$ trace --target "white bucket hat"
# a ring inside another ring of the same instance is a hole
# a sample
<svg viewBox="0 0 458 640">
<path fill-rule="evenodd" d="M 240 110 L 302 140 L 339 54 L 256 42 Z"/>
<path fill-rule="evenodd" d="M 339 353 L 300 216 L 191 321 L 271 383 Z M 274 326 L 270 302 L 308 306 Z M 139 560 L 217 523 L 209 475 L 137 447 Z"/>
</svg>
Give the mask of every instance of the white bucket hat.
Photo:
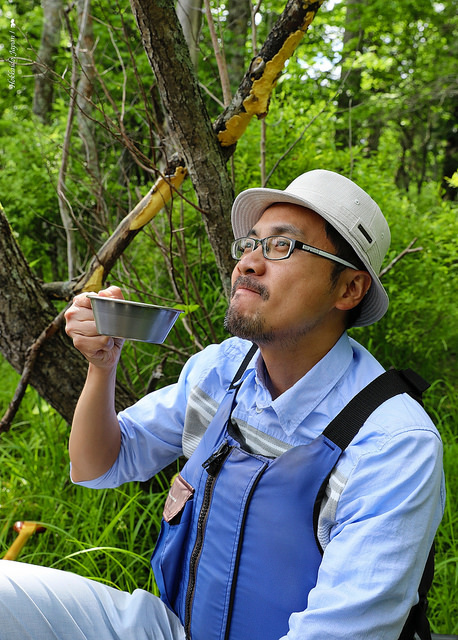
<svg viewBox="0 0 458 640">
<path fill-rule="evenodd" d="M 388 225 L 379 207 L 367 193 L 350 180 L 339 174 L 326 170 L 314 170 L 298 176 L 284 191 L 265 188 L 253 188 L 241 192 L 234 201 L 231 219 L 235 238 L 247 236 L 266 209 L 274 203 L 287 203 L 296 204 L 313 210 L 331 224 L 352 247 L 372 277 L 372 283 L 362 303 L 360 315 L 353 326 L 367 326 L 377 321 L 385 314 L 389 303 L 387 294 L 378 277 L 384 257 L 390 245 L 390 233 Z"/>
</svg>

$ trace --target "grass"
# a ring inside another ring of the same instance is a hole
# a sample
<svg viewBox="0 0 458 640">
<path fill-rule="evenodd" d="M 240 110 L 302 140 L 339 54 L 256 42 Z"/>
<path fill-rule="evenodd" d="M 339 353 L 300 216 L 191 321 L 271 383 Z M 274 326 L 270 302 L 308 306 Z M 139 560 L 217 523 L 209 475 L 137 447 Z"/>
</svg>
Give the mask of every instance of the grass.
<svg viewBox="0 0 458 640">
<path fill-rule="evenodd" d="M 456 423 L 456 417 L 458 413 L 458 403 L 455 387 L 443 380 L 438 380 L 432 385 L 425 398 L 425 407 L 431 415 L 441 434 L 444 446 L 444 467 L 447 497 L 444 515 L 436 537 L 436 560 L 434 580 L 429 599 L 430 613 L 430 620 L 434 632 L 443 633 L 458 634 L 458 542 L 457 538 L 458 526 L 458 476 L 456 468 L 456 461 L 458 454 L 458 447 Z"/>
<path fill-rule="evenodd" d="M 159 529 L 163 505 L 168 488 L 168 482 L 165 476 L 158 475 L 154 483 L 131 483 L 114 490 L 91 491 L 74 485 L 69 480 L 69 463 L 67 451 L 68 425 L 30 388 L 20 410 L 20 416 L 8 433 L 2 435 L 0 441 L 0 558 L 18 535 L 13 530 L 14 521 L 29 520 L 40 522 L 47 530 L 30 538 L 20 557 L 21 561 L 69 570 L 126 590 L 138 587 L 155 591 L 149 560 Z M 0 405 L 0 411 L 5 411 L 6 405 Z M 4 368 L 0 367 L 0 373 L 4 373 Z"/>
<path fill-rule="evenodd" d="M 0 437 L 0 558 L 16 538 L 12 526 L 16 520 L 37 520 L 47 528 L 45 532 L 30 539 L 20 557 L 21 561 L 69 570 L 130 592 L 137 587 L 156 592 L 149 560 L 159 528 L 163 504 L 168 488 L 166 476 L 159 475 L 153 483 L 132 483 L 113 490 L 92 491 L 71 484 L 68 475 L 68 456 L 67 452 L 68 426 L 33 390 L 29 388 L 12 429 Z M 445 514 L 437 535 L 436 567 L 434 584 L 430 593 L 430 620 L 434 633 L 458 633 L 458 549 L 456 536 L 458 521 L 458 479 L 455 462 L 458 455 L 458 446 L 455 435 L 458 406 L 452 385 L 439 379 L 426 394 L 426 407 L 436 422 L 444 440 L 444 459 L 448 497 Z M 4 412 L 14 390 L 17 377 L 7 364 L 0 359 L 2 386 L 0 393 L 0 414 Z"/>
</svg>

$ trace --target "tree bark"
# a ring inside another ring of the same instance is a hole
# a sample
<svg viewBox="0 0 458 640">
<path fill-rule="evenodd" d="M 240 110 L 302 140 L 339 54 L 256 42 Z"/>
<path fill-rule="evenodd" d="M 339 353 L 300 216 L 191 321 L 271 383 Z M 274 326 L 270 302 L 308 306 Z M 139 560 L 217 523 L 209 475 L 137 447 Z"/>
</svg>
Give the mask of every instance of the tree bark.
<svg viewBox="0 0 458 640">
<path fill-rule="evenodd" d="M 95 124 L 93 118 L 93 108 L 91 100 L 94 88 L 95 70 L 93 51 L 95 46 L 92 19 L 90 11 L 90 0 L 78 0 L 77 4 L 79 33 L 78 59 L 80 66 L 80 74 L 76 91 L 77 118 L 79 135 L 82 141 L 86 159 L 86 167 L 92 181 L 92 190 L 96 203 L 95 218 L 102 228 L 107 228 L 107 209 L 104 199 L 102 177 L 100 169 L 95 133 Z"/>
<path fill-rule="evenodd" d="M 156 78 L 169 122 L 169 128 L 173 144 L 182 157 L 194 186 L 210 243 L 214 252 L 223 287 L 228 296 L 230 288 L 230 281 L 233 265 L 230 255 L 230 243 L 232 235 L 229 214 L 234 195 L 232 185 L 223 156 L 202 98 L 182 30 L 177 19 L 172 0 L 153 2 L 149 0 L 131 0 L 131 5 L 141 33 L 143 45 Z"/>
<path fill-rule="evenodd" d="M 0 207 L 0 289 L 1 293 L 0 316 L 0 351 L 18 373 L 22 373 L 29 350 L 43 331 L 50 325 L 57 314 L 56 310 L 44 293 L 40 283 L 31 272 L 26 260 L 17 244 L 3 211 Z M 66 334 L 61 329 L 44 342 L 31 373 L 30 382 L 40 395 L 70 423 L 75 405 L 85 380 L 87 368 L 86 360 L 75 349 Z M 116 405 L 120 408 L 132 403 L 136 399 L 126 390 L 118 384 Z"/>
<path fill-rule="evenodd" d="M 176 6 L 177 16 L 183 30 L 184 36 L 188 46 L 192 63 L 196 69 L 198 65 L 199 55 L 199 36 L 202 20 L 202 6 L 203 0 L 178 0 Z"/>
<path fill-rule="evenodd" d="M 48 122 L 51 113 L 53 100 L 53 83 L 52 72 L 55 67 L 55 58 L 57 53 L 60 35 L 63 7 L 62 0 L 42 0 L 43 18 L 43 26 L 40 47 L 38 53 L 37 60 L 34 65 L 35 83 L 33 105 L 33 111 L 39 118 L 44 123 Z"/>
</svg>

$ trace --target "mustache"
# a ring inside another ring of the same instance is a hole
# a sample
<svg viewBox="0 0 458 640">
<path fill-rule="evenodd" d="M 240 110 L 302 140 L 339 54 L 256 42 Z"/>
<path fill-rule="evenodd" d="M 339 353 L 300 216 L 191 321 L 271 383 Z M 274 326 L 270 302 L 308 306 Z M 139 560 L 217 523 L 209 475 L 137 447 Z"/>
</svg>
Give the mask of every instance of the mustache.
<svg viewBox="0 0 458 640">
<path fill-rule="evenodd" d="M 231 297 L 233 297 L 237 289 L 241 287 L 249 289 L 259 294 L 263 300 L 267 300 L 269 297 L 269 293 L 266 287 L 248 276 L 239 276 L 234 283 L 231 292 Z"/>
</svg>

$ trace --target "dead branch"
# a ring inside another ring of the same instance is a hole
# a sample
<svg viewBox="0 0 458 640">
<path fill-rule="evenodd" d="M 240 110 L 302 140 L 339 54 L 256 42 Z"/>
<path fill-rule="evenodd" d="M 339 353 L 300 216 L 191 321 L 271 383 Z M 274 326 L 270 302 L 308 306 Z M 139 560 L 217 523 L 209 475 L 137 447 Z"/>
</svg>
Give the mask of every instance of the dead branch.
<svg viewBox="0 0 458 640">
<path fill-rule="evenodd" d="M 61 162 L 58 175 L 57 192 L 60 213 L 67 240 L 67 256 L 69 279 L 72 279 L 75 271 L 75 261 L 76 255 L 73 223 L 74 215 L 70 203 L 65 195 L 66 187 L 66 180 L 69 158 L 71 136 L 77 101 L 77 91 L 78 59 L 84 29 L 81 28 L 75 48 L 73 44 L 73 36 L 67 10 L 64 15 L 72 47 L 72 66 L 70 86 L 70 99 L 63 145 Z M 88 6 L 88 2 L 86 0 L 82 21 L 87 21 Z"/>
<path fill-rule="evenodd" d="M 412 248 L 418 238 L 414 238 L 405 249 L 394 258 L 385 268 L 380 271 L 379 277 L 381 278 L 387 274 L 400 260 L 410 253 L 414 253 L 422 251 L 423 247 Z"/>
<path fill-rule="evenodd" d="M 297 0 L 288 0 L 284 10 L 272 29 L 259 52 L 253 59 L 231 103 L 219 117 L 214 124 L 214 128 L 222 148 L 232 147 L 243 134 L 253 115 L 261 119 L 265 117 L 268 111 L 270 98 L 286 62 L 293 54 L 324 0 L 305 0 L 301 3 Z"/>
<path fill-rule="evenodd" d="M 224 105 L 225 107 L 229 105 L 232 97 L 231 94 L 230 84 L 224 52 L 219 44 L 211 11 L 210 0 L 204 0 L 204 4 L 205 8 L 208 26 L 217 64 L 223 95 Z"/>
</svg>

